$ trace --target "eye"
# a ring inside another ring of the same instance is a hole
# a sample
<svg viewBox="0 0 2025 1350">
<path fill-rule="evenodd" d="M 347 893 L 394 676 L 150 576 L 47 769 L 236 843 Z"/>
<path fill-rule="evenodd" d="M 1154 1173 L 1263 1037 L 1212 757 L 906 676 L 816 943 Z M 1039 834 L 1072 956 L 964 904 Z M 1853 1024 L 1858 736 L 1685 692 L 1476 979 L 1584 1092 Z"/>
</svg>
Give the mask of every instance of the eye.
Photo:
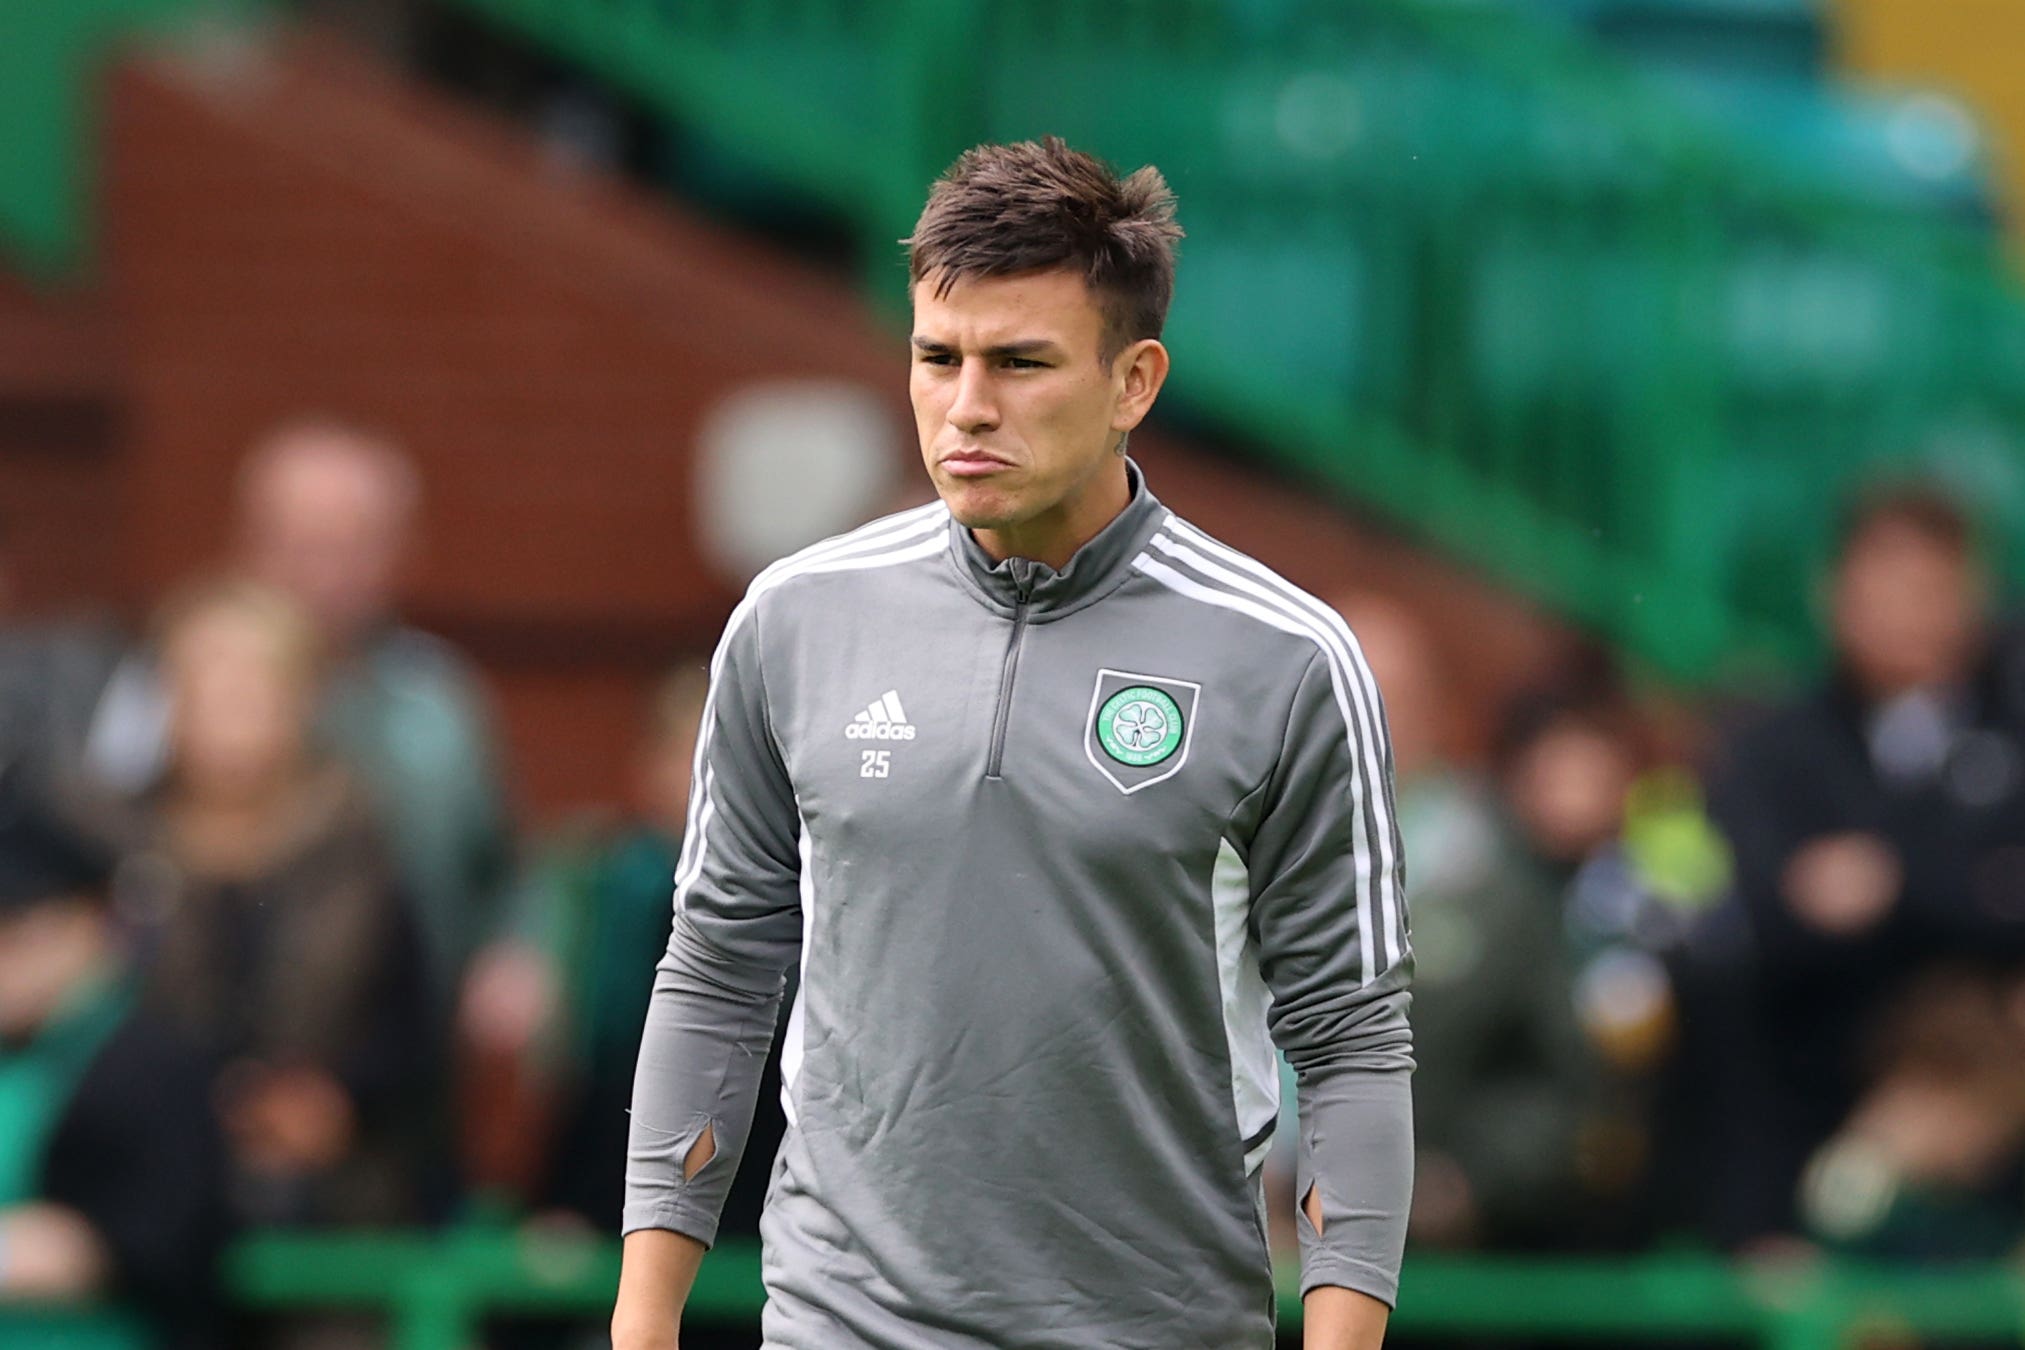
<svg viewBox="0 0 2025 1350">
<path fill-rule="evenodd" d="M 1014 369 L 1043 369 L 1048 367 L 1046 362 L 1028 358 L 1012 357 L 1007 359 L 1007 365 Z"/>
<path fill-rule="evenodd" d="M 942 366 L 950 366 L 957 363 L 956 354 L 944 352 L 924 352 L 919 354 L 918 361 L 923 364 Z"/>
</svg>

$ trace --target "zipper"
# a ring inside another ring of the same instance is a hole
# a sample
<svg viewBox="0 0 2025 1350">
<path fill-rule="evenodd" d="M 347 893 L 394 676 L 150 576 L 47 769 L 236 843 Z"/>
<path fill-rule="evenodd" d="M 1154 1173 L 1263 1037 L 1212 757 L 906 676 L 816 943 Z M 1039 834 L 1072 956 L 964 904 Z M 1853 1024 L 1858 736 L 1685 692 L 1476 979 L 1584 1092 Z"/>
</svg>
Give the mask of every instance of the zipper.
<svg viewBox="0 0 2025 1350">
<path fill-rule="evenodd" d="M 1033 563 L 1029 559 L 1015 558 L 1010 560 L 1010 568 L 1016 591 L 1016 601 L 1011 631 L 1003 662 L 998 696 L 987 763 L 986 778 L 992 780 L 1002 779 L 1004 745 L 1011 698 L 1031 600 Z"/>
</svg>

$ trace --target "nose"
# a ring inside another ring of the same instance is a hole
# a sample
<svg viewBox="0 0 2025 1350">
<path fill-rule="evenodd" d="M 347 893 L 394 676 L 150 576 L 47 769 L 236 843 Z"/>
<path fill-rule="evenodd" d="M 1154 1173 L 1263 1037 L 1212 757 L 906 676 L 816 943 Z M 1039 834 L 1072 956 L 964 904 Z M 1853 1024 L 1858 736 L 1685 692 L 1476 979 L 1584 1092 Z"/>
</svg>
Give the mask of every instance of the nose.
<svg viewBox="0 0 2025 1350">
<path fill-rule="evenodd" d="M 966 359 L 959 370 L 955 394 L 947 414 L 947 420 L 953 427 L 967 434 L 994 429 L 999 424 L 988 363 L 978 359 Z"/>
</svg>

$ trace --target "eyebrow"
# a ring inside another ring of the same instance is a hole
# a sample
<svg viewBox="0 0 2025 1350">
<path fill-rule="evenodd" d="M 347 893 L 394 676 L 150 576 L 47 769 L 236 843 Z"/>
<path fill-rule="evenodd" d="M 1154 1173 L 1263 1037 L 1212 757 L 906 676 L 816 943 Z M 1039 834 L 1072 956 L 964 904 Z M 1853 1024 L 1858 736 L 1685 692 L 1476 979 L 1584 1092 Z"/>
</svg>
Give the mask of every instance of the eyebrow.
<svg viewBox="0 0 2025 1350">
<path fill-rule="evenodd" d="M 1042 353 L 1053 353 L 1056 349 L 1056 343 L 1045 339 L 1027 339 L 1014 342 L 999 344 L 986 349 L 984 353 L 987 357 L 1001 358 L 1008 357 L 1027 357 Z M 931 354 L 944 354 L 954 352 L 955 348 L 944 342 L 917 335 L 912 338 L 912 345 L 921 352 Z"/>
</svg>

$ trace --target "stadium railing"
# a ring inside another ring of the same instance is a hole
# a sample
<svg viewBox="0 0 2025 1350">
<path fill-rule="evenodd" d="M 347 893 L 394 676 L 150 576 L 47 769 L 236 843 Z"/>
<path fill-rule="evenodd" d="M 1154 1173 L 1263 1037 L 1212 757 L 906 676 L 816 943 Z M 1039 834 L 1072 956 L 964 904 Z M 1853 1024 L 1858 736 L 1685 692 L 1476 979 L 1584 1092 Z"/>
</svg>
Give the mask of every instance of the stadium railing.
<svg viewBox="0 0 2025 1350">
<path fill-rule="evenodd" d="M 966 144 L 1056 131 L 1123 164 L 1159 163 L 1177 187 L 1189 239 L 1169 333 L 1180 363 L 1170 405 L 1352 504 L 1370 505 L 1606 634 L 1677 677 L 1700 678 L 1727 657 L 1789 662 L 1808 650 L 1810 567 L 1851 480 L 1915 462 L 1952 476 L 2011 538 L 2010 571 L 2025 576 L 2025 309 L 1988 223 L 1960 220 L 1960 190 L 1920 194 L 1918 172 L 1872 182 L 1802 172 L 1526 7 L 1401 0 L 1028 0 L 1016 6 L 966 0 L 453 0 L 666 121 L 690 143 L 833 212 L 859 239 L 869 291 L 893 308 L 905 289 L 898 250 L 930 177 Z M 218 8 L 215 0 L 79 0 L 26 7 L 3 96 L 60 129 L 0 174 L 0 227 L 34 258 L 76 255 L 86 77 L 109 35 L 139 20 Z"/>
<path fill-rule="evenodd" d="M 1401 1333 L 1666 1344 L 1679 1339 L 1749 1344 L 1768 1350 L 1834 1350 L 1866 1338 L 1904 1344 L 1910 1337 L 2015 1341 L 2025 1330 L 2025 1273 L 2009 1267 L 1918 1269 L 1826 1261 L 1812 1267 L 1754 1271 L 1703 1253 L 1614 1258 L 1407 1257 L 1394 1327 Z M 465 1350 L 486 1318 L 582 1318 L 597 1322 L 609 1314 L 619 1266 L 619 1245 L 605 1238 L 544 1236 L 484 1225 L 431 1236 L 417 1233 L 262 1234 L 245 1239 L 231 1254 L 226 1279 L 238 1304 L 257 1311 L 345 1310 L 385 1316 L 391 1350 Z M 758 1248 L 727 1240 L 705 1260 L 686 1315 L 694 1324 L 756 1324 L 763 1301 Z M 91 1329 L 100 1314 L 0 1310 L 0 1344 L 44 1350 L 90 1345 L 61 1333 Z M 1298 1326 L 1297 1272 L 1290 1265 L 1279 1271 L 1282 1325 Z"/>
</svg>

